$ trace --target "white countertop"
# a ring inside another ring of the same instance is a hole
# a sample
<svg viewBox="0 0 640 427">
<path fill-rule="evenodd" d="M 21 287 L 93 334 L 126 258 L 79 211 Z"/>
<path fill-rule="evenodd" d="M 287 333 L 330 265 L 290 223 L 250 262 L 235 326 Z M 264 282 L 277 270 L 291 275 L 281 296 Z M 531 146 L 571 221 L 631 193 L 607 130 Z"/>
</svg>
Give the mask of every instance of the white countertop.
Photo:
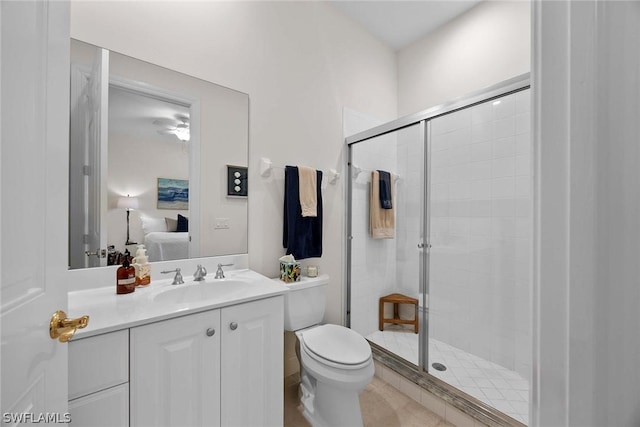
<svg viewBox="0 0 640 427">
<path fill-rule="evenodd" d="M 251 270 L 246 269 L 225 271 L 226 279 L 214 279 L 212 274 L 208 275 L 205 281 L 195 282 L 192 277 L 184 277 L 184 284 L 171 285 L 172 279 L 153 281 L 149 286 L 136 288 L 135 293 L 116 295 L 115 277 L 113 286 L 80 291 L 68 292 L 68 316 L 72 318 L 87 315 L 91 316 L 87 328 L 77 330 L 74 339 L 78 339 L 190 314 L 283 294 L 287 291 L 287 287 Z"/>
</svg>

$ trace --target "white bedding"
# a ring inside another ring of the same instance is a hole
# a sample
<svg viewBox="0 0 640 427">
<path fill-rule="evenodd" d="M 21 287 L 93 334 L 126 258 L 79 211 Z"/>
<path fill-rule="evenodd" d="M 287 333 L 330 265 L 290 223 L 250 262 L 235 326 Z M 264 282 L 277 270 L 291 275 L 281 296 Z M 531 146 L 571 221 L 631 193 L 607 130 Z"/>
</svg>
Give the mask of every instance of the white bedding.
<svg viewBox="0 0 640 427">
<path fill-rule="evenodd" d="M 154 231 L 145 235 L 145 244 L 149 261 L 163 261 L 181 259 L 185 259 L 189 257 L 189 253 L 188 249 L 189 243 L 188 232 L 164 232 Z"/>
</svg>

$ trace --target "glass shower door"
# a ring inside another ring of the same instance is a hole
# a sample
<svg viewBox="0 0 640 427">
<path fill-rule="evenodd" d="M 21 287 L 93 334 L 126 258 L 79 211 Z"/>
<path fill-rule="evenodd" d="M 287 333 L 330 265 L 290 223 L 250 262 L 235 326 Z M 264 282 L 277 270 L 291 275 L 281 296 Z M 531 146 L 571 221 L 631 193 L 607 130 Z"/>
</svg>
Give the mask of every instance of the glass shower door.
<svg viewBox="0 0 640 427">
<path fill-rule="evenodd" d="M 420 337 L 426 333 L 424 312 L 424 252 L 422 248 L 424 229 L 425 176 L 424 122 L 351 144 L 349 148 L 350 178 L 349 186 L 348 251 L 348 325 L 373 343 L 399 356 L 415 365 L 419 365 L 423 347 L 419 343 Z M 394 177 L 392 205 L 394 223 L 392 234 L 382 238 L 371 230 L 377 226 L 371 209 L 379 209 L 379 200 L 371 200 L 372 183 L 372 172 L 378 170 L 390 172 Z M 381 297 L 398 294 L 406 298 L 407 303 L 399 303 L 394 311 L 394 303 L 381 304 Z M 418 334 L 411 320 L 418 316 Z M 384 321 L 399 318 L 404 322 Z"/>
<path fill-rule="evenodd" d="M 528 399 L 531 344 L 530 327 L 531 251 L 532 244 L 531 151 L 529 128 L 530 90 L 524 90 L 435 118 L 430 121 L 429 239 L 431 246 L 429 257 L 429 309 L 428 372 L 525 424 L 528 420 Z"/>
</svg>

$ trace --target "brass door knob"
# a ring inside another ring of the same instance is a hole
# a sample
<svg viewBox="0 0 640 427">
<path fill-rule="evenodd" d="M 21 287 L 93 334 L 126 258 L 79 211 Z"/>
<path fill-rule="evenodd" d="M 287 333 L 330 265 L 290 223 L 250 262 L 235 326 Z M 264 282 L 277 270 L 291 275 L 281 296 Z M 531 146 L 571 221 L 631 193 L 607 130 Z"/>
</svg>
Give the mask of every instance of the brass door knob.
<svg viewBox="0 0 640 427">
<path fill-rule="evenodd" d="M 58 310 L 52 315 L 50 323 L 50 337 L 53 339 L 57 339 L 61 342 L 68 342 L 73 336 L 77 329 L 85 328 L 88 325 L 89 319 L 88 315 L 73 319 L 69 319 L 64 311 Z"/>
</svg>

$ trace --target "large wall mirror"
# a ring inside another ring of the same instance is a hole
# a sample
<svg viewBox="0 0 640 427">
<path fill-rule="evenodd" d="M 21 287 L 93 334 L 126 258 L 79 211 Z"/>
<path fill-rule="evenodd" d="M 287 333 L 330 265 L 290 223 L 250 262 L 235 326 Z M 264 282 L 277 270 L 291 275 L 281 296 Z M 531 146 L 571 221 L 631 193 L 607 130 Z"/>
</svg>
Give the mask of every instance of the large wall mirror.
<svg viewBox="0 0 640 427">
<path fill-rule="evenodd" d="M 247 184 L 249 98 L 246 94 L 76 40 L 71 40 L 71 89 L 69 241 L 69 265 L 72 269 L 103 266 L 116 263 L 127 249 L 134 255 L 137 244 L 145 244 L 151 261 L 157 261 L 247 253 Z"/>
</svg>

